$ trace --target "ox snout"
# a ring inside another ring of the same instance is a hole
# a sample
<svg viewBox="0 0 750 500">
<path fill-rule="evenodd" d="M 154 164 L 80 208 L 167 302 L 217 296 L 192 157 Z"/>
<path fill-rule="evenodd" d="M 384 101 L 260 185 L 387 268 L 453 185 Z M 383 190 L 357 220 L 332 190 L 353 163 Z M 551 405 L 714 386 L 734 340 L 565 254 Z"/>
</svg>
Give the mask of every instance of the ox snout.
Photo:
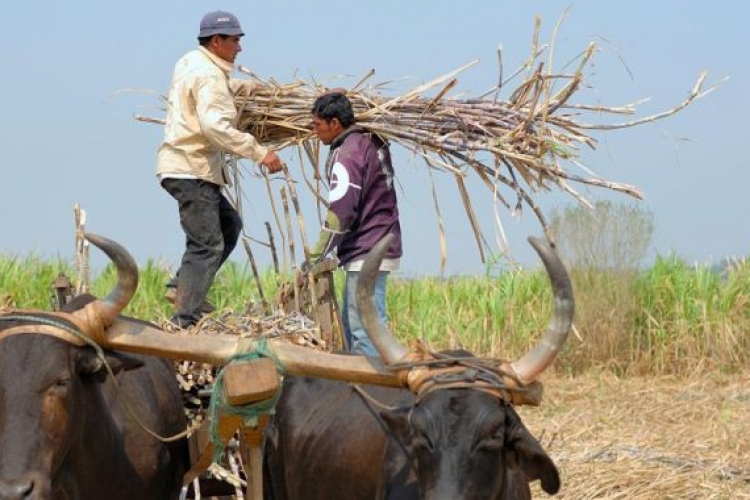
<svg viewBox="0 0 750 500">
<path fill-rule="evenodd" d="M 44 500 L 48 498 L 50 489 L 48 483 L 41 474 L 35 473 L 30 473 L 11 481 L 0 480 L 0 500 Z"/>
</svg>

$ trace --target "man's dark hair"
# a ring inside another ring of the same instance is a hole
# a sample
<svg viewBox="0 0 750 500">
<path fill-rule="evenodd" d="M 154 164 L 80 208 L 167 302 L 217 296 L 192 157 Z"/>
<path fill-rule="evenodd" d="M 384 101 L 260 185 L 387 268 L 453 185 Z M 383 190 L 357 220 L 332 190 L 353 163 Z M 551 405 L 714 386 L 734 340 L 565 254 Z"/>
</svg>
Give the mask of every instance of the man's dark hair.
<svg viewBox="0 0 750 500">
<path fill-rule="evenodd" d="M 317 117 L 329 121 L 336 117 L 343 127 L 347 128 L 355 123 L 354 113 L 351 102 L 343 93 L 328 93 L 317 98 L 313 105 L 312 114 Z"/>
<path fill-rule="evenodd" d="M 226 39 L 229 38 L 229 35 L 217 34 L 216 35 L 212 35 L 204 37 L 198 37 L 199 46 L 200 45 L 204 47 L 207 47 L 210 41 L 212 40 L 213 36 L 218 36 L 222 38 L 222 39 Z"/>
</svg>

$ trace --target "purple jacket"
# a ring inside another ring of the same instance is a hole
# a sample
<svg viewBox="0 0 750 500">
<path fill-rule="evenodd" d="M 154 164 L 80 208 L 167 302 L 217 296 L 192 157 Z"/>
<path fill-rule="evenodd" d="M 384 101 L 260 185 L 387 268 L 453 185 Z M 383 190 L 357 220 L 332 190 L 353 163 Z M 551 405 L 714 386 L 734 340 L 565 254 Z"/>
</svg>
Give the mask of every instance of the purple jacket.
<svg viewBox="0 0 750 500">
<path fill-rule="evenodd" d="M 399 258 L 402 254 L 402 246 L 397 199 L 394 184 L 394 175 L 389 146 L 379 136 L 353 125 L 332 141 L 326 165 L 326 174 L 330 185 L 329 200 L 329 209 L 338 219 L 338 231 L 329 228 L 334 234 L 328 245 L 330 249 L 337 246 L 337 255 L 342 266 L 356 259 L 362 259 L 377 242 L 391 232 L 396 236 L 386 254 L 385 258 Z"/>
</svg>

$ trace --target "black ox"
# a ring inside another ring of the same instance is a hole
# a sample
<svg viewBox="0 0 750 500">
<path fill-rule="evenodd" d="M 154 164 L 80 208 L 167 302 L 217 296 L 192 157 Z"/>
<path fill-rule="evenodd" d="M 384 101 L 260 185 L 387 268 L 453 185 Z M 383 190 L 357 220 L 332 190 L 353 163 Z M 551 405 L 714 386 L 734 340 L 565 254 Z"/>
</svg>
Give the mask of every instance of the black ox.
<svg viewBox="0 0 750 500">
<path fill-rule="evenodd" d="M 348 500 L 359 499 L 492 500 L 531 499 L 529 481 L 540 480 L 543 491 L 554 495 L 560 488 L 559 475 L 554 463 L 524 425 L 511 404 L 497 392 L 470 382 L 448 385 L 441 388 L 405 390 L 365 385 L 360 393 L 346 383 L 302 377 L 286 377 L 281 399 L 267 433 L 264 468 L 266 500 Z M 518 379 L 529 383 L 550 364 L 562 346 L 571 326 L 574 304 L 570 280 L 563 264 L 549 244 L 531 239 L 532 244 L 545 265 L 553 287 L 555 306 L 549 326 L 542 340 L 525 356 L 511 365 Z M 375 247 L 361 274 L 358 298 L 366 328 L 386 364 L 396 364 L 408 353 L 398 345 L 385 326 L 378 323 L 371 297 L 377 270 L 388 241 Z M 425 371 L 412 370 L 420 379 Z"/>
<path fill-rule="evenodd" d="M 118 267 L 119 283 L 105 299 L 93 301 L 69 315 L 50 316 L 32 312 L 13 311 L 0 322 L 0 500 L 150 500 L 178 498 L 188 461 L 186 439 L 168 445 L 146 433 L 127 412 L 126 403 L 145 427 L 163 436 L 170 436 L 185 430 L 186 420 L 172 365 L 162 359 L 106 352 L 106 358 L 118 382 L 118 390 L 94 348 L 82 344 L 74 333 L 93 316 L 103 327 L 117 316 L 133 294 L 137 285 L 137 270 L 130 256 L 116 243 L 91 235 L 90 240 L 105 251 Z M 72 309 L 84 306 L 84 302 L 74 302 Z M 44 319 L 26 319 L 27 315 Z"/>
</svg>

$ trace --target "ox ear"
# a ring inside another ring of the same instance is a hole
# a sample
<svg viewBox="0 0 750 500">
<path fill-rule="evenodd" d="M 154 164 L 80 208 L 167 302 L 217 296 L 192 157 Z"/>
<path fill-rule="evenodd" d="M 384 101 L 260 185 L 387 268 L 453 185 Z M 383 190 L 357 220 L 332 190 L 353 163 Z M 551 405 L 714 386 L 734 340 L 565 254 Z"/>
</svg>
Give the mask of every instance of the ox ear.
<svg viewBox="0 0 750 500">
<path fill-rule="evenodd" d="M 76 366 L 77 372 L 84 376 L 96 376 L 98 381 L 102 381 L 107 377 L 108 373 L 102 360 L 93 349 L 87 347 L 83 349 L 77 361 Z M 111 351 L 104 351 L 104 356 L 112 371 L 116 375 L 122 371 L 126 371 L 136 369 L 143 366 L 143 362 L 135 357 L 122 353 Z"/>
<path fill-rule="evenodd" d="M 553 462 L 536 438 L 529 432 L 513 408 L 508 406 L 509 425 L 507 438 L 506 457 L 506 463 L 512 467 L 520 470 L 529 482 L 540 479 L 542 488 L 547 494 L 554 494 L 558 492 L 561 484 L 558 470 Z"/>
<path fill-rule="evenodd" d="M 388 437 L 382 461 L 381 479 L 383 488 L 388 491 L 387 498 L 417 498 L 418 496 L 415 464 L 413 462 L 412 432 L 409 422 L 409 414 L 412 408 L 397 408 L 378 411 L 385 428 L 385 432 Z"/>
<path fill-rule="evenodd" d="M 382 420 L 395 437 L 402 443 L 409 445 L 411 440 L 410 437 L 411 431 L 409 423 L 409 413 L 412 409 L 408 407 L 402 407 L 404 408 L 385 409 L 380 411 L 379 414 Z"/>
</svg>

